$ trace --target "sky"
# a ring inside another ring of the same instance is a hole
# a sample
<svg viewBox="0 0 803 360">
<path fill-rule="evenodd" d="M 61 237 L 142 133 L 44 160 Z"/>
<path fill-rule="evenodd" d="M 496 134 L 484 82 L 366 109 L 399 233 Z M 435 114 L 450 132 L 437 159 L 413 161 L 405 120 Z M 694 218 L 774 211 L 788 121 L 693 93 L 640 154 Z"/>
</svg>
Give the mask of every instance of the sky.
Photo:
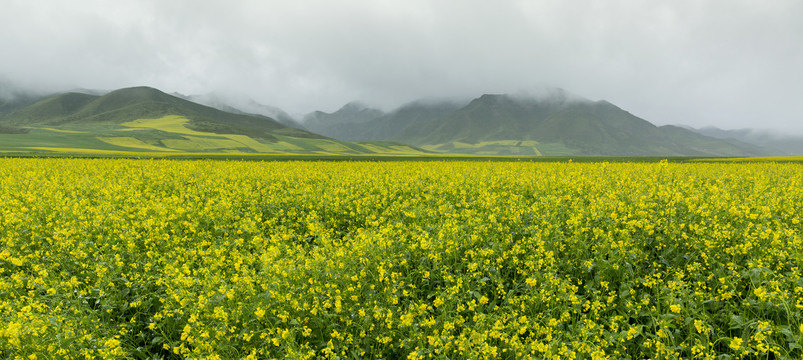
<svg viewBox="0 0 803 360">
<path fill-rule="evenodd" d="M 110 89 L 144 85 L 187 95 L 213 93 L 234 99 L 247 98 L 300 115 L 314 110 L 333 111 L 354 99 L 387 110 L 420 98 L 474 98 L 486 93 L 519 93 L 557 87 L 584 98 L 608 101 L 655 124 L 678 124 L 733 129 L 751 127 L 803 133 L 803 0 L 746 1 L 740 0 L 529 0 L 274 0 L 2 0 L 0 15 L 0 77 L 20 86 L 56 92 L 75 88 Z"/>
</svg>

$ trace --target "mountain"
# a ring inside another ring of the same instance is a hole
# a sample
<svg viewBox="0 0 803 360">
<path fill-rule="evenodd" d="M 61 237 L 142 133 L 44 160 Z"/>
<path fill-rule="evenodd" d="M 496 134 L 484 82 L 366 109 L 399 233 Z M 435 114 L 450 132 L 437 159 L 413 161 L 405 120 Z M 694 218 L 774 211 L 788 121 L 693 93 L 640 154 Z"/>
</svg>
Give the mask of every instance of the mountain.
<svg viewBox="0 0 803 360">
<path fill-rule="evenodd" d="M 236 105 L 212 94 L 205 96 L 174 96 L 149 87 L 134 87 L 107 92 L 77 91 L 46 96 L 27 93 L 0 83 L 0 151 L 49 151 L 72 152 L 102 151 L 137 152 L 233 152 L 317 154 L 421 154 L 429 152 L 486 155 L 596 155 L 619 156 L 753 156 L 795 154 L 801 152 L 800 139 L 786 137 L 787 142 L 763 134 L 706 130 L 695 131 L 675 126 L 656 126 L 606 101 L 591 101 L 557 89 L 538 95 L 485 94 L 470 101 L 419 101 L 407 104 L 387 113 L 358 102 L 349 103 L 333 113 L 315 112 L 305 116 L 303 124 L 299 124 L 278 108 L 247 102 Z"/>
<path fill-rule="evenodd" d="M 333 138 L 356 140 L 392 140 L 407 143 L 433 151 L 474 154 L 519 155 L 600 155 L 623 156 L 725 156 L 768 155 L 773 153 L 753 145 L 734 140 L 710 138 L 685 129 L 669 126 L 658 127 L 606 101 L 591 101 L 557 89 L 540 96 L 497 94 L 485 94 L 462 106 L 454 103 L 412 104 L 367 122 L 340 123 L 327 130 Z"/>
<path fill-rule="evenodd" d="M 302 119 L 303 126 L 311 131 L 327 136 L 344 140 L 349 139 L 349 129 L 343 130 L 343 124 L 349 124 L 352 126 L 358 126 L 381 116 L 384 114 L 381 110 L 369 107 L 361 102 L 350 102 L 333 113 L 329 113 L 318 111 L 308 114 Z"/>
<path fill-rule="evenodd" d="M 506 95 L 483 95 L 466 106 L 422 128 L 401 133 L 396 139 L 418 145 L 460 143 L 473 144 L 513 140 L 531 141 L 564 151 L 569 150 L 574 154 L 585 155 L 599 155 L 636 156 L 653 155 L 726 156 L 762 153 L 759 149 L 746 145 L 711 139 L 702 139 L 694 133 L 677 128 L 658 127 L 621 109 L 606 101 L 592 101 L 557 95 L 546 98 L 523 98 Z"/>
<path fill-rule="evenodd" d="M 285 127 L 271 118 L 229 113 L 179 98 L 149 87 L 133 87 L 114 91 L 102 96 L 79 93 L 67 93 L 48 98 L 7 116 L 3 121 L 9 125 L 26 124 L 58 125 L 88 123 L 121 123 L 135 119 L 148 118 L 158 118 L 169 115 L 183 116 L 190 120 L 188 126 L 191 129 L 205 132 L 249 135 L 272 140 L 271 132 Z M 305 132 L 308 137 L 321 137 L 315 134 Z"/>
<path fill-rule="evenodd" d="M 317 127 L 325 134 L 334 138 L 351 141 L 361 141 L 384 140 L 400 141 L 397 135 L 406 129 L 416 129 L 432 122 L 460 108 L 463 104 L 453 101 L 442 101 L 422 100 L 406 104 L 389 113 L 380 115 L 369 120 L 364 119 L 358 122 L 348 122 L 348 118 L 343 118 L 325 127 Z"/>
<path fill-rule="evenodd" d="M 74 92 L 53 95 L 29 105 L 16 108 L 0 117 L 0 151 L 111 152 L 208 152 L 326 154 L 371 154 L 382 153 L 405 154 L 422 154 L 421 150 L 401 144 L 388 142 L 361 144 L 339 141 L 300 129 L 288 127 L 267 116 L 228 112 L 180 98 L 149 87 L 135 87 L 112 91 L 103 95 Z"/>
<path fill-rule="evenodd" d="M 46 96 L 33 91 L 32 91 L 21 88 L 10 83 L 0 80 L 0 116 L 3 116 L 13 112 L 19 109 L 30 105 L 40 100 Z"/>
<path fill-rule="evenodd" d="M 251 100 L 237 107 L 245 112 L 245 113 L 256 114 L 270 117 L 274 119 L 285 126 L 304 130 L 308 130 L 304 126 L 288 113 L 277 107 L 272 106 L 259 103 L 253 100 Z"/>
<path fill-rule="evenodd" d="M 803 156 L 803 135 L 789 134 L 784 134 L 767 130 L 749 129 L 726 130 L 714 127 L 708 127 L 699 129 L 689 129 L 703 135 L 720 139 L 733 139 L 765 148 L 779 153 L 783 155 L 796 156 Z"/>
<path fill-rule="evenodd" d="M 256 115 L 267 116 L 288 127 L 305 130 L 302 125 L 286 112 L 276 107 L 262 104 L 252 100 L 243 101 L 229 98 L 212 93 L 201 95 L 191 95 L 187 96 L 175 93 L 173 95 L 187 100 L 208 106 L 227 112 L 239 114 Z"/>
</svg>

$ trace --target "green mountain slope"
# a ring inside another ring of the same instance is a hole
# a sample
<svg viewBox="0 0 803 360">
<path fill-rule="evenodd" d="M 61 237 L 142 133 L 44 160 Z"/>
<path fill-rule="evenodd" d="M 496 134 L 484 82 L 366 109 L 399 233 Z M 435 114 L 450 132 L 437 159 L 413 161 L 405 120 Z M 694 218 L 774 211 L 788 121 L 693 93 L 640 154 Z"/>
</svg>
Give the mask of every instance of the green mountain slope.
<svg viewBox="0 0 803 360">
<path fill-rule="evenodd" d="M 302 121 L 302 125 L 309 130 L 326 136 L 344 140 L 357 140 L 350 136 L 353 132 L 352 127 L 359 127 L 370 121 L 385 115 L 381 110 L 375 109 L 358 102 L 351 102 L 336 111 L 332 113 L 328 113 L 320 111 L 316 111 L 305 116 Z"/>
<path fill-rule="evenodd" d="M 102 96 L 97 96 L 78 93 L 68 93 L 55 96 L 36 103 L 6 117 L 3 122 L 10 125 L 33 124 L 56 125 L 72 125 L 96 123 L 117 124 L 141 118 L 158 118 L 170 115 L 179 115 L 190 119 L 189 128 L 200 131 L 218 133 L 241 134 L 268 139 L 272 139 L 272 131 L 286 127 L 267 117 L 229 113 L 179 98 L 149 87 L 136 87 L 117 90 Z M 298 130 L 298 135 L 316 138 L 321 136 Z"/>
<path fill-rule="evenodd" d="M 210 107 L 148 87 L 133 87 L 99 95 L 75 92 L 46 96 L 25 96 L 2 89 L 0 100 L 0 151 L 125 152 L 216 152 L 294 154 L 420 154 L 424 151 L 482 155 L 599 155 L 622 156 L 770 156 L 784 153 L 734 139 L 717 139 L 675 126 L 656 126 L 606 101 L 595 101 L 574 97 L 559 89 L 541 97 L 485 94 L 469 102 L 421 101 L 408 104 L 388 113 L 357 103 L 350 103 L 333 113 L 316 112 L 307 116 L 303 125 L 315 132 L 287 126 L 268 116 L 256 115 L 220 106 Z M 274 109 L 267 109 L 273 113 L 284 113 Z"/>
<path fill-rule="evenodd" d="M 396 143 L 376 143 L 360 144 L 336 140 L 303 130 L 287 127 L 266 116 L 227 112 L 189 101 L 146 86 L 116 90 L 102 96 L 79 93 L 58 94 L 0 116 L 0 151 L 111 152 L 203 152 L 297 154 L 373 154 L 380 153 L 403 154 L 422 154 L 422 150 Z"/>
<path fill-rule="evenodd" d="M 188 96 L 177 93 L 173 93 L 174 96 L 193 102 L 211 107 L 226 112 L 238 114 L 265 116 L 275 120 L 285 126 L 305 130 L 305 128 L 295 119 L 287 113 L 279 108 L 267 105 L 261 104 L 253 100 L 249 100 L 245 101 L 218 95 L 214 93 L 210 93 L 202 95 L 190 95 Z"/>
<path fill-rule="evenodd" d="M 412 144 L 442 144 L 456 141 L 470 143 L 505 140 L 536 140 L 548 154 L 548 146 L 558 146 L 560 153 L 569 150 L 574 154 L 589 155 L 644 156 L 711 156 L 766 155 L 766 151 L 755 146 L 735 141 L 727 141 L 704 137 L 686 130 L 672 127 L 658 127 L 606 101 L 592 101 L 556 96 L 546 99 L 518 98 L 507 95 L 486 95 L 464 108 L 438 121 L 438 125 L 424 138 L 410 138 Z"/>
<path fill-rule="evenodd" d="M 340 125 L 341 137 L 350 139 L 369 140 L 393 140 L 411 144 L 433 151 L 456 153 L 502 155 L 600 155 L 623 156 L 732 156 L 773 155 L 770 151 L 743 142 L 710 138 L 677 127 L 658 127 L 606 101 L 592 101 L 571 96 L 558 89 L 542 97 L 515 96 L 500 94 L 487 94 L 473 100 L 466 105 L 450 108 L 446 106 L 420 117 L 425 107 L 416 105 L 406 109 L 401 109 L 366 123 Z"/>
<path fill-rule="evenodd" d="M 441 117 L 432 122 L 404 129 L 397 138 L 420 144 L 436 144 L 457 141 L 471 143 L 492 140 L 529 140 L 532 124 L 528 119 L 545 114 L 553 104 L 542 106 L 503 95 L 484 95 L 472 101 L 467 105 Z"/>
<path fill-rule="evenodd" d="M 368 122 L 360 124 L 344 124 L 339 128 L 343 135 L 344 139 L 359 141 L 367 141 L 379 139 L 390 139 L 395 141 L 410 142 L 402 133 L 406 130 L 419 130 L 424 129 L 435 120 L 447 115 L 461 107 L 459 103 L 448 101 L 419 101 L 404 105 L 396 110 Z"/>
<path fill-rule="evenodd" d="M 61 121 L 65 118 L 79 111 L 89 103 L 98 98 L 97 96 L 90 95 L 79 93 L 66 93 L 44 99 L 20 110 L 1 120 L 10 125 L 46 124 Z"/>
</svg>

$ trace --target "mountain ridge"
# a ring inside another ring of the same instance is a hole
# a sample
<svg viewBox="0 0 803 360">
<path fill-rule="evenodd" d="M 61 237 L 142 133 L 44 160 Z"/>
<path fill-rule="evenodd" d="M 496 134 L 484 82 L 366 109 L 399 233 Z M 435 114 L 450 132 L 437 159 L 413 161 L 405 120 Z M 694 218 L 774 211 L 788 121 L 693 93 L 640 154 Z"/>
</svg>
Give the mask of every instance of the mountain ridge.
<svg viewBox="0 0 803 360">
<path fill-rule="evenodd" d="M 163 153 L 200 153 L 331 154 L 425 154 L 423 150 L 401 144 L 388 142 L 360 143 L 343 142 L 301 129 L 286 126 L 267 116 L 224 111 L 165 93 L 157 89 L 142 86 L 115 90 L 102 95 L 74 92 L 61 93 L 49 96 L 0 116 L 0 151 L 28 152 L 32 151 L 80 153 L 114 152 L 119 153 L 156 152 Z"/>
<path fill-rule="evenodd" d="M 689 127 L 687 129 L 703 135 L 720 139 L 733 139 L 747 143 L 775 150 L 783 155 L 792 156 L 803 156 L 803 134 L 785 133 L 770 130 L 752 129 L 735 129 L 727 130 L 714 127 L 697 128 Z"/>
<path fill-rule="evenodd" d="M 13 103 L 0 99 L 0 134 L 22 134 L 34 129 L 66 129 L 70 131 L 115 131 L 136 119 L 174 119 L 168 135 L 155 127 L 146 138 L 130 140 L 144 141 L 154 149 L 164 145 L 165 141 L 175 144 L 191 132 L 225 135 L 244 135 L 262 142 L 277 143 L 289 136 L 294 139 L 318 139 L 335 151 L 361 151 L 359 146 L 345 143 L 351 141 L 372 141 L 376 144 L 408 144 L 428 151 L 486 155 L 592 155 L 615 156 L 758 156 L 780 154 L 777 149 L 736 139 L 711 137 L 696 131 L 673 126 L 657 126 L 605 100 L 594 101 L 571 94 L 561 89 L 551 90 L 539 95 L 519 94 L 485 94 L 469 100 L 421 100 L 408 103 L 388 112 L 357 102 L 350 102 L 331 114 L 319 111 L 305 115 L 301 124 L 280 109 L 256 103 L 248 105 L 248 109 L 286 117 L 281 122 L 269 116 L 245 111 L 212 94 L 205 97 L 168 94 L 152 87 L 140 86 L 105 92 L 69 92 Z M 313 151 L 318 145 L 300 148 Z M 250 150 L 267 148 L 255 145 Z M 110 138 L 102 133 L 97 139 Z M 326 142 L 340 141 L 337 146 Z"/>
<path fill-rule="evenodd" d="M 266 105 L 259 103 L 252 99 L 245 101 L 238 101 L 213 93 L 209 93 L 201 95 L 185 95 L 177 93 L 173 93 L 172 95 L 183 99 L 211 107 L 215 108 L 222 111 L 238 114 L 264 116 L 271 118 L 285 126 L 303 130 L 308 130 L 303 126 L 294 118 L 281 109 L 273 106 Z"/>
<path fill-rule="evenodd" d="M 267 139 L 272 139 L 271 131 L 286 127 L 269 117 L 230 113 L 173 96 L 153 88 L 143 86 L 114 90 L 102 96 L 71 92 L 60 94 L 44 99 L 3 118 L 1 122 L 12 126 L 26 124 L 61 125 L 87 123 L 121 123 L 139 118 L 157 118 L 167 115 L 182 115 L 190 120 L 189 127 L 199 131 L 252 135 Z M 319 135 L 298 130 L 300 134 L 312 137 L 320 137 Z"/>
<path fill-rule="evenodd" d="M 673 127 L 659 127 L 620 108 L 606 100 L 592 101 L 558 89 L 539 97 L 525 94 L 484 94 L 464 104 L 444 107 L 437 111 L 415 102 L 371 120 L 348 123 L 341 120 L 327 128 L 325 135 L 344 140 L 394 140 L 437 151 L 479 154 L 528 154 L 636 156 L 748 156 L 777 154 L 771 150 L 739 141 L 710 138 L 687 130 Z M 417 117 L 409 114 L 429 114 Z"/>
</svg>

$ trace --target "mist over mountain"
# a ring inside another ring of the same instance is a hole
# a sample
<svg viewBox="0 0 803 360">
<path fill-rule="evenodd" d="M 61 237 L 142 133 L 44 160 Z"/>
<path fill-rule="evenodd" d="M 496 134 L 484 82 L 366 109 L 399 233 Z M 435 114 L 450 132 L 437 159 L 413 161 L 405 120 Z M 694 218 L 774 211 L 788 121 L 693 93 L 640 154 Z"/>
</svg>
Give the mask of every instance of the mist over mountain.
<svg viewBox="0 0 803 360">
<path fill-rule="evenodd" d="M 306 128 L 292 116 L 283 110 L 277 107 L 259 103 L 254 100 L 249 100 L 247 103 L 239 105 L 238 108 L 247 113 L 267 116 L 274 119 L 280 123 L 286 126 L 299 129 L 306 130 Z"/>
<path fill-rule="evenodd" d="M 715 127 L 705 127 L 698 129 L 690 128 L 696 132 L 711 137 L 721 139 L 733 139 L 759 146 L 778 152 L 784 155 L 797 156 L 803 155 L 803 135 L 791 133 L 783 133 L 778 131 L 762 129 L 742 129 L 726 130 Z"/>
<path fill-rule="evenodd" d="M 378 109 L 370 107 L 361 102 L 354 101 L 346 104 L 335 112 L 329 113 L 321 111 L 315 111 L 304 116 L 301 124 L 311 131 L 330 137 L 346 140 L 358 140 L 350 135 L 355 131 L 351 127 L 358 126 L 382 116 L 384 112 Z"/>
<path fill-rule="evenodd" d="M 280 108 L 259 103 L 251 99 L 247 100 L 223 96 L 215 93 L 211 93 L 200 95 L 186 95 L 175 93 L 173 95 L 181 98 L 231 113 L 267 116 L 286 126 L 299 129 L 306 129 L 298 121 Z"/>
<path fill-rule="evenodd" d="M 36 91 L 35 91 L 18 86 L 10 82 L 0 79 L 0 116 L 6 115 L 24 107 L 32 104 L 46 96 Z"/>
</svg>

